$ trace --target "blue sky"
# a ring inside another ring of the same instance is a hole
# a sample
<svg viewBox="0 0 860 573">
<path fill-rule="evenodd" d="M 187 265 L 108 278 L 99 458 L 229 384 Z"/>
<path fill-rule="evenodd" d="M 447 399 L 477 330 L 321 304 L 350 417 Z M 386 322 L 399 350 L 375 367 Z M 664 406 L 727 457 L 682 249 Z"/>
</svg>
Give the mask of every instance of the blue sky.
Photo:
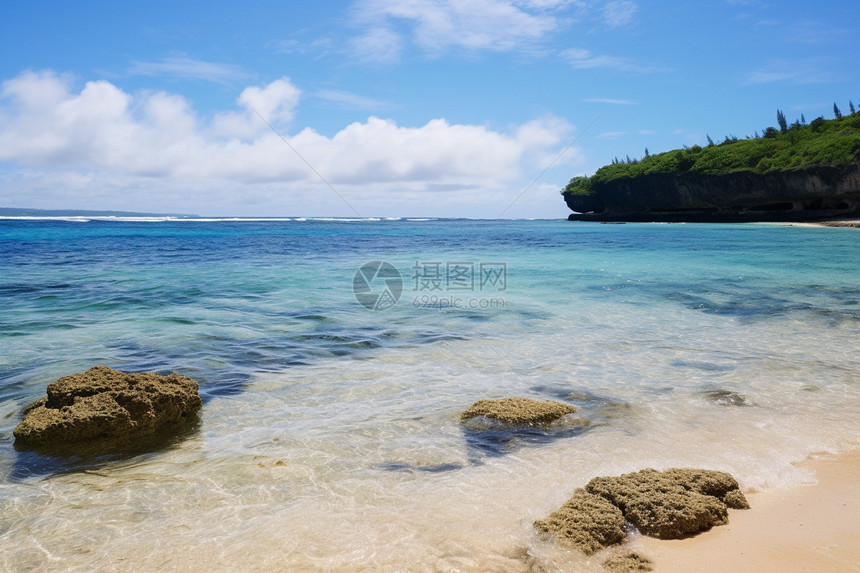
<svg viewBox="0 0 860 573">
<path fill-rule="evenodd" d="M 858 3 L 733 0 L 673 2 L 557 0 L 360 0 L 329 2 L 30 2 L 7 0 L 0 7 L 0 206 L 63 209 L 110 209 L 240 216 L 360 216 L 565 217 L 568 212 L 558 192 L 572 176 L 591 173 L 614 158 L 658 152 L 732 135 L 744 137 L 775 123 L 777 107 L 791 120 L 833 115 L 833 103 L 860 106 Z"/>
</svg>

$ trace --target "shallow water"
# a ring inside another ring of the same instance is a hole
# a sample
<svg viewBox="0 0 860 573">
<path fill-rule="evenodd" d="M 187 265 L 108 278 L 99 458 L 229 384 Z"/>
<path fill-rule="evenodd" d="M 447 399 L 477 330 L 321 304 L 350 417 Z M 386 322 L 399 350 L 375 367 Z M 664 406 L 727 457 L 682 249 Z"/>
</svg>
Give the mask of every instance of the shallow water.
<svg viewBox="0 0 860 573">
<path fill-rule="evenodd" d="M 856 448 L 860 427 L 860 265 L 857 230 L 754 225 L 606 225 L 552 221 L 377 220 L 227 221 L 5 221 L 0 221 L 0 518 L 1 567 L 7 570 L 209 570 L 599 571 L 599 556 L 590 560 L 537 537 L 531 527 L 592 477 L 651 467 L 694 466 L 731 471 L 746 489 L 776 488 L 808 477 L 790 464 L 814 452 Z M 96 364 L 128 370 L 178 371 L 199 380 L 205 403 L 199 428 L 164 451 L 97 460 L 53 459 L 13 450 L 11 433 L 23 407 L 43 394 L 47 382 Z M 481 436 L 458 424 L 458 414 L 477 399 L 516 395 L 564 400 L 578 407 L 582 424 L 553 436 Z M 357 269 L 372 260 L 388 261 L 402 273 L 402 294 L 394 307 L 379 312 L 364 308 L 352 293 Z M 504 271 L 503 282 L 479 271 Z"/>
</svg>

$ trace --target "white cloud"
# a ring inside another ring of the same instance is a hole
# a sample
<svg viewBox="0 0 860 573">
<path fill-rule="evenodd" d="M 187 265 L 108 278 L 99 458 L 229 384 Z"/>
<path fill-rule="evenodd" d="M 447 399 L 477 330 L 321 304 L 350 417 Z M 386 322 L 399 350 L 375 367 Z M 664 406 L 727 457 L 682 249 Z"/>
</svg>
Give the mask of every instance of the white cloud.
<svg viewBox="0 0 860 573">
<path fill-rule="evenodd" d="M 641 64 L 630 58 L 606 55 L 598 55 L 594 54 L 588 49 L 573 47 L 564 50 L 559 54 L 561 58 L 567 61 L 574 69 L 598 69 L 600 68 L 640 74 L 659 73 L 669 71 L 669 68 L 655 64 Z"/>
<path fill-rule="evenodd" d="M 389 119 L 374 117 L 347 125 L 329 138 L 308 127 L 297 131 L 279 127 L 289 146 L 250 110 L 255 109 L 272 121 L 290 123 L 301 93 L 287 78 L 243 90 L 237 100 L 238 109 L 222 112 L 209 119 L 200 117 L 185 98 L 164 92 L 128 93 L 107 81 L 92 81 L 75 90 L 71 79 L 48 72 L 25 72 L 0 85 L 0 161 L 7 163 L 0 185 L 4 196 L 31 192 L 32 200 L 18 204 L 78 207 L 127 208 L 161 211 L 224 209 L 240 215 L 243 210 L 289 213 L 311 210 L 314 214 L 336 213 L 345 207 L 297 155 L 296 151 L 363 213 L 374 214 L 399 205 L 405 210 L 414 203 L 412 214 L 421 212 L 430 203 L 491 201 L 492 195 L 522 177 L 538 172 L 546 158 L 557 153 L 573 128 L 564 119 L 550 117 L 536 120 L 503 132 L 478 125 L 453 124 L 438 118 L 416 127 L 401 126 Z M 82 204 L 100 197 L 101 205 Z M 576 148 L 568 156 L 579 157 Z M 444 190 L 460 190 L 452 195 Z"/>
<path fill-rule="evenodd" d="M 335 43 L 332 38 L 328 37 L 316 38 L 312 40 L 301 39 L 298 37 L 293 37 L 286 39 L 273 41 L 268 44 L 276 53 L 287 54 L 313 55 L 317 57 L 328 55 L 334 52 Z"/>
<path fill-rule="evenodd" d="M 603 103 L 611 105 L 637 105 L 637 102 L 631 100 L 610 98 L 587 98 L 582 100 L 585 102 L 594 103 Z"/>
<path fill-rule="evenodd" d="M 211 133 L 216 136 L 229 138 L 248 139 L 269 131 L 267 123 L 282 124 L 291 121 L 294 116 L 294 109 L 298 103 L 301 92 L 286 78 L 281 78 L 263 87 L 253 86 L 245 88 L 237 99 L 237 103 L 242 107 L 244 111 L 227 111 L 216 114 L 211 125 Z"/>
<path fill-rule="evenodd" d="M 384 25 L 377 25 L 369 29 L 365 34 L 353 39 L 350 43 L 350 53 L 357 59 L 366 63 L 381 64 L 389 64 L 397 62 L 400 57 L 403 42 L 400 36 L 389 27 Z"/>
<path fill-rule="evenodd" d="M 603 12 L 603 19 L 607 26 L 611 28 L 615 28 L 629 25 L 632 21 L 635 14 L 638 10 L 636 3 L 628 0 L 617 0 L 608 2 L 604 7 Z"/>
<path fill-rule="evenodd" d="M 356 25 L 369 30 L 353 41 L 352 48 L 360 59 L 385 63 L 397 62 L 407 34 L 425 52 L 436 55 L 451 47 L 459 47 L 476 50 L 508 51 L 528 46 L 544 38 L 561 26 L 556 12 L 582 3 L 564 0 L 361 0 L 355 6 Z M 404 35 L 395 30 L 396 26 L 405 26 L 410 29 Z"/>
<path fill-rule="evenodd" d="M 768 83 L 792 80 L 796 78 L 798 74 L 788 71 L 759 70 L 758 71 L 747 74 L 745 82 L 749 84 Z"/>
<path fill-rule="evenodd" d="M 141 61 L 133 61 L 127 72 L 132 75 L 157 76 L 179 79 L 190 79 L 207 81 L 216 83 L 227 84 L 249 78 L 249 74 L 237 66 L 222 63 L 210 62 L 184 57 L 172 57 L 153 62 Z"/>
<path fill-rule="evenodd" d="M 746 75 L 742 83 L 747 84 L 756 84 L 782 82 L 797 84 L 822 83 L 835 81 L 838 77 L 827 69 L 831 66 L 821 59 L 815 58 L 807 58 L 795 61 L 775 60 L 770 62 L 765 66 Z"/>
<path fill-rule="evenodd" d="M 839 42 L 851 37 L 852 33 L 849 29 L 843 28 L 839 28 L 816 22 L 800 22 L 790 27 L 790 28 L 785 36 L 785 40 L 807 44 L 825 44 L 835 42 Z"/>
<path fill-rule="evenodd" d="M 293 117 L 293 110 L 298 102 L 300 91 L 285 78 L 272 82 L 264 87 L 251 86 L 243 90 L 238 99 L 239 103 L 244 107 L 254 111 L 271 121 L 290 121 Z"/>
<path fill-rule="evenodd" d="M 386 102 L 358 95 L 347 91 L 327 89 L 315 91 L 312 95 L 317 98 L 328 102 L 344 109 L 363 110 L 378 110 L 390 108 L 392 105 Z"/>
<path fill-rule="evenodd" d="M 589 50 L 581 48 L 569 48 L 561 52 L 561 57 L 566 60 L 573 67 L 579 69 L 604 68 L 610 68 L 624 70 L 630 70 L 635 68 L 634 64 L 631 59 L 605 55 L 595 55 Z"/>
<path fill-rule="evenodd" d="M 624 131 L 610 131 L 608 132 L 603 132 L 596 136 L 597 138 L 611 140 L 615 140 L 625 136 L 628 133 Z"/>
</svg>

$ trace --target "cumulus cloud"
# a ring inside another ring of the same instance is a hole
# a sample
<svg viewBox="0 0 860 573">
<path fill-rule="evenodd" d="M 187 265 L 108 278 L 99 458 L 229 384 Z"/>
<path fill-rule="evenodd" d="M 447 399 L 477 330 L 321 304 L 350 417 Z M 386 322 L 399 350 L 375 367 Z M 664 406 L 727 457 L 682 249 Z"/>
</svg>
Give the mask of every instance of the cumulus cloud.
<svg viewBox="0 0 860 573">
<path fill-rule="evenodd" d="M 262 87 L 256 86 L 249 86 L 243 90 L 237 100 L 238 105 L 244 109 L 240 111 L 228 111 L 217 114 L 212 123 L 212 132 L 218 136 L 245 139 L 267 132 L 269 128 L 266 122 L 279 124 L 291 121 L 294 116 L 294 110 L 299 101 L 301 92 L 287 78 L 282 78 Z"/>
<path fill-rule="evenodd" d="M 503 188 L 525 171 L 537 171 L 537 161 L 557 151 L 573 128 L 561 118 L 544 118 L 501 132 L 479 125 L 454 124 L 438 118 L 416 127 L 398 125 L 395 121 L 373 116 L 364 121 L 351 123 L 330 137 L 307 127 L 298 130 L 291 125 L 302 92 L 285 77 L 265 85 L 246 87 L 237 98 L 237 109 L 221 112 L 209 118 L 199 116 L 186 98 L 165 92 L 128 93 L 107 81 L 92 81 L 75 90 L 72 79 L 47 71 L 24 73 L 0 85 L 0 160 L 14 167 L 4 181 L 16 186 L 29 179 L 32 188 L 62 184 L 55 178 L 66 172 L 70 189 L 78 189 L 81 181 L 95 181 L 109 189 L 149 188 L 148 195 L 171 205 L 210 193 L 227 202 L 304 205 L 320 201 L 319 193 L 330 195 L 304 161 L 313 166 L 330 183 L 378 205 L 396 195 L 399 202 L 411 195 L 454 189 L 477 189 L 473 196 Z M 279 127 L 289 146 L 254 113 L 254 109 Z M 213 195 L 205 204 L 218 204 Z"/>
</svg>

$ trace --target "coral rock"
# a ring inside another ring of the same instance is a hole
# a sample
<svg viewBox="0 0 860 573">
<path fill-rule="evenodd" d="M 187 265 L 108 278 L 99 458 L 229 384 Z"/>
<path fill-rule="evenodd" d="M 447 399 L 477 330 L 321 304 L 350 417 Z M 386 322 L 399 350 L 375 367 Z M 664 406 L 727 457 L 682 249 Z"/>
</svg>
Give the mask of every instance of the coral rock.
<svg viewBox="0 0 860 573">
<path fill-rule="evenodd" d="M 461 415 L 461 423 L 478 416 L 483 416 L 510 425 L 536 425 L 547 424 L 576 411 L 574 407 L 564 403 L 549 400 L 543 401 L 519 397 L 492 400 L 480 400 L 474 404 Z"/>
<path fill-rule="evenodd" d="M 603 563 L 603 567 L 614 573 L 627 573 L 646 572 L 653 571 L 653 565 L 651 560 L 634 552 L 629 552 L 607 558 Z"/>
<path fill-rule="evenodd" d="M 581 549 L 585 554 L 591 554 L 606 546 L 621 542 L 626 534 L 626 523 L 621 511 L 603 498 L 589 493 L 579 487 L 563 506 L 542 520 L 537 521 L 533 524 L 540 532 L 552 534 L 564 545 Z"/>
<path fill-rule="evenodd" d="M 586 485 L 586 491 L 605 498 L 622 511 L 625 517 L 644 534 L 664 539 L 674 539 L 694 534 L 728 522 L 727 505 L 740 508 L 747 504 L 733 476 L 724 472 L 678 468 L 660 472 L 650 469 L 615 477 L 597 477 Z"/>
<path fill-rule="evenodd" d="M 84 449 L 94 445 L 99 449 L 109 449 L 121 445 L 132 444 L 135 440 L 158 435 L 171 431 L 193 418 L 202 406 L 197 383 L 191 378 L 174 373 L 164 377 L 153 373 L 125 373 L 103 366 L 95 366 L 86 372 L 63 377 L 48 385 L 47 396 L 28 407 L 21 422 L 14 430 L 16 446 L 37 449 Z"/>
</svg>

